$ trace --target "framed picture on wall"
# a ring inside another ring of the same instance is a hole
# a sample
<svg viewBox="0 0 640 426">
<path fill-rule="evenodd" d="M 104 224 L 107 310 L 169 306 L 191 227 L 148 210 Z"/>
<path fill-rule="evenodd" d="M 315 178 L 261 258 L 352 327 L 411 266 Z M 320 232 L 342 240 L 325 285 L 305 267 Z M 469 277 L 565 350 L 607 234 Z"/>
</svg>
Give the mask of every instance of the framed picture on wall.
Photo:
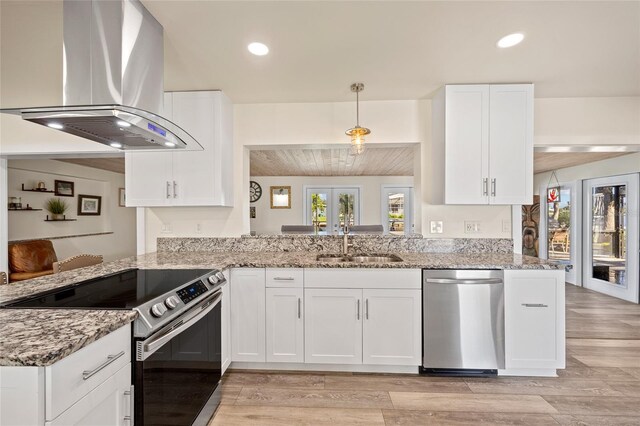
<svg viewBox="0 0 640 426">
<path fill-rule="evenodd" d="M 270 186 L 270 201 L 271 209 L 291 209 L 291 186 Z"/>
<path fill-rule="evenodd" d="M 74 197 L 74 182 L 69 181 L 55 180 L 54 183 L 54 191 L 56 196 Z"/>
<path fill-rule="evenodd" d="M 126 201 L 125 188 L 119 188 L 119 206 L 121 207 L 125 207 L 126 205 Z"/>
<path fill-rule="evenodd" d="M 78 195 L 78 215 L 92 215 L 96 216 L 101 214 L 101 196 L 87 195 Z"/>
</svg>

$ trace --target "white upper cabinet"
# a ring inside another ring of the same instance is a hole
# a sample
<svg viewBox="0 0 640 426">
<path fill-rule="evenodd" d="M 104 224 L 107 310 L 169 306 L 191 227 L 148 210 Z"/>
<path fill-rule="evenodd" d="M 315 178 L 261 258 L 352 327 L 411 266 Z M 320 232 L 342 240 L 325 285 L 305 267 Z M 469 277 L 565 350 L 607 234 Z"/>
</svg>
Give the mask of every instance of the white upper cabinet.
<svg viewBox="0 0 640 426">
<path fill-rule="evenodd" d="M 200 91 L 196 92 L 165 92 L 165 117 L 177 124 L 194 137 L 205 150 L 191 151 L 176 150 L 171 152 L 125 152 L 126 170 L 127 206 L 143 207 L 164 206 L 233 206 L 233 107 L 229 99 L 220 91 Z"/>
<path fill-rule="evenodd" d="M 531 204 L 533 195 L 533 84 L 506 84 L 502 85 L 447 85 L 434 97 L 432 107 L 433 144 L 432 150 L 433 203 L 458 204 Z"/>
</svg>

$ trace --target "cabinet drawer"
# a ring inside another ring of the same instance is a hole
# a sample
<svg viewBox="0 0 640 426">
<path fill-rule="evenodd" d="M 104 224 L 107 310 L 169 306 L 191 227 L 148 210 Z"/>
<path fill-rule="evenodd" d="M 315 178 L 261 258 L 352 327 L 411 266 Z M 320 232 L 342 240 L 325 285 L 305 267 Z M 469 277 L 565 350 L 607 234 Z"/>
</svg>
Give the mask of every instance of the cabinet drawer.
<svg viewBox="0 0 640 426">
<path fill-rule="evenodd" d="M 421 289 L 422 273 L 421 269 L 385 268 L 306 268 L 304 271 L 305 288 L 352 288 L 393 289 Z"/>
<path fill-rule="evenodd" d="M 299 288 L 303 287 L 304 277 L 304 273 L 302 268 L 268 268 L 266 271 L 266 287 L 285 288 Z"/>
<path fill-rule="evenodd" d="M 73 404 L 79 400 L 131 361 L 131 325 L 129 324 L 102 338 L 56 363 L 51 366 L 45 368 L 45 381 L 46 395 L 45 412 L 47 421 L 54 419 Z"/>
</svg>

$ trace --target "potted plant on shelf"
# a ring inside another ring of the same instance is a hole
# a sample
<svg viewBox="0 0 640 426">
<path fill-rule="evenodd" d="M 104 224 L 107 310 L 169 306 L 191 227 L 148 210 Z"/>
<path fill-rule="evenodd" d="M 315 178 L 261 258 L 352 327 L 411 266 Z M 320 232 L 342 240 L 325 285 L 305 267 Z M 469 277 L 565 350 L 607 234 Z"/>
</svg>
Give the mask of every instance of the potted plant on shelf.
<svg viewBox="0 0 640 426">
<path fill-rule="evenodd" d="M 66 201 L 62 200 L 59 198 L 51 198 L 45 202 L 45 209 L 50 212 L 52 216 L 52 220 L 64 220 L 65 216 L 64 213 L 69 207 Z"/>
</svg>

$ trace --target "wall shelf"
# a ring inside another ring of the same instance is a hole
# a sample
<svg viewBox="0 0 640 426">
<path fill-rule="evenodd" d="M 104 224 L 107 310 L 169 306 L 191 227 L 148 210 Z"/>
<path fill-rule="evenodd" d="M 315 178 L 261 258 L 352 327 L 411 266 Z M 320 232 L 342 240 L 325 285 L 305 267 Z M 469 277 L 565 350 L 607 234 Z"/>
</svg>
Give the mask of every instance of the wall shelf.
<svg viewBox="0 0 640 426">
<path fill-rule="evenodd" d="M 48 193 L 55 193 L 55 191 L 53 190 L 47 190 L 29 189 L 25 189 L 24 184 L 22 184 L 22 188 L 21 190 L 25 192 L 29 192 Z"/>
<path fill-rule="evenodd" d="M 41 211 L 44 209 L 25 209 L 27 208 L 13 209 L 9 208 L 8 211 Z"/>
<path fill-rule="evenodd" d="M 67 221 L 75 221 L 78 219 L 55 219 L 57 220 L 51 219 L 46 219 L 43 221 L 50 222 Z"/>
</svg>

